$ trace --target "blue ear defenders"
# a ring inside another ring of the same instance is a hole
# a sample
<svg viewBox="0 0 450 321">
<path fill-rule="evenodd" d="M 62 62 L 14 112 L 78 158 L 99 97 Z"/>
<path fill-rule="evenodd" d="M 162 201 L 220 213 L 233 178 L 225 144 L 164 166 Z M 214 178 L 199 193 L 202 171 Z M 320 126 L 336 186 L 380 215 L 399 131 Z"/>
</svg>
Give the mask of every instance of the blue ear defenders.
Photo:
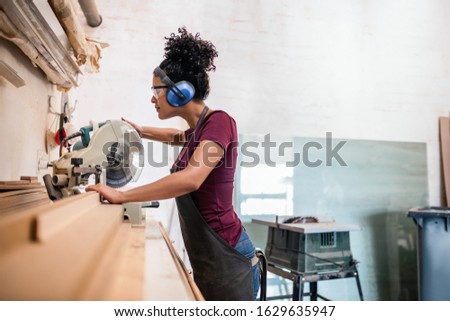
<svg viewBox="0 0 450 321">
<path fill-rule="evenodd" d="M 186 104 L 194 98 L 195 92 L 195 88 L 190 82 L 186 81 L 182 81 L 174 83 L 159 66 L 154 70 L 154 74 L 160 78 L 163 83 L 169 87 L 166 97 L 169 104 L 174 107 L 178 107 Z"/>
</svg>

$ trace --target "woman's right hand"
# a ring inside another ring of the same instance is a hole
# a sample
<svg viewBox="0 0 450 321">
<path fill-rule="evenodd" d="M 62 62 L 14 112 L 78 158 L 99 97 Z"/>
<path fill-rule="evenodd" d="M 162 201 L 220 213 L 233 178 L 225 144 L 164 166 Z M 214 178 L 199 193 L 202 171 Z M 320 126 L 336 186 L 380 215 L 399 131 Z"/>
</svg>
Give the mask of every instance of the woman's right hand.
<svg viewBox="0 0 450 321">
<path fill-rule="evenodd" d="M 123 117 L 120 119 L 125 122 L 132 126 L 137 132 L 142 139 L 142 130 L 143 128 L 137 124 L 128 120 Z"/>
</svg>

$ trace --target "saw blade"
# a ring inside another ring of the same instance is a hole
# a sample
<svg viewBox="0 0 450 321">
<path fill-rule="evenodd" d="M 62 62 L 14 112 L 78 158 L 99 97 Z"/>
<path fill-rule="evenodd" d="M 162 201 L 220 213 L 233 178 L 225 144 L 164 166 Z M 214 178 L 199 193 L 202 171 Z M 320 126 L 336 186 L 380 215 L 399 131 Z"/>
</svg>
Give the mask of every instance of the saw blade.
<svg viewBox="0 0 450 321">
<path fill-rule="evenodd" d="M 108 155 L 106 155 L 108 163 L 108 165 L 106 168 L 106 184 L 111 187 L 116 188 L 122 187 L 131 181 L 135 175 L 138 169 L 133 162 L 133 153 L 128 153 L 129 155 L 124 155 L 124 150 L 130 151 L 129 147 L 121 146 L 116 142 L 110 147 Z"/>
</svg>

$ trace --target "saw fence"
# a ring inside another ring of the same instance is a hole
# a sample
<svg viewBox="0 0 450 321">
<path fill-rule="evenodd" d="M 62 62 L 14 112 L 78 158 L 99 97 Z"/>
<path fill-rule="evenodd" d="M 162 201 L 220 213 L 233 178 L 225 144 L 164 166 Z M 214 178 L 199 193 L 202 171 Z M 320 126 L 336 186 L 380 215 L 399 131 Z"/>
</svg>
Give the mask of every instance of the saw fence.
<svg viewBox="0 0 450 321">
<path fill-rule="evenodd" d="M 202 300 L 203 298 L 189 274 L 182 265 L 168 239 L 163 227 L 151 218 L 141 227 L 134 227 L 128 222 L 124 222 L 123 205 L 101 204 L 97 193 L 91 192 L 0 216 L 0 300 Z"/>
</svg>

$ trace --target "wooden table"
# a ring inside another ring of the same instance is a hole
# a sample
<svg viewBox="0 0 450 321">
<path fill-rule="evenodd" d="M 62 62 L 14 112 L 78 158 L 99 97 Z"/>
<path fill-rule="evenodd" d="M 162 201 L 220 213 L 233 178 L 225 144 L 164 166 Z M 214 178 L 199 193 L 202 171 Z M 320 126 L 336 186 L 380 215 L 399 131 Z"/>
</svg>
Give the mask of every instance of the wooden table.
<svg viewBox="0 0 450 321">
<path fill-rule="evenodd" d="M 204 300 L 201 294 L 173 248 L 163 226 L 150 215 L 142 227 L 134 227 L 129 223 L 123 221 L 123 205 L 109 205 L 101 204 L 97 193 L 90 192 L 15 213 L 0 216 L 0 300 L 189 300 Z"/>
</svg>

